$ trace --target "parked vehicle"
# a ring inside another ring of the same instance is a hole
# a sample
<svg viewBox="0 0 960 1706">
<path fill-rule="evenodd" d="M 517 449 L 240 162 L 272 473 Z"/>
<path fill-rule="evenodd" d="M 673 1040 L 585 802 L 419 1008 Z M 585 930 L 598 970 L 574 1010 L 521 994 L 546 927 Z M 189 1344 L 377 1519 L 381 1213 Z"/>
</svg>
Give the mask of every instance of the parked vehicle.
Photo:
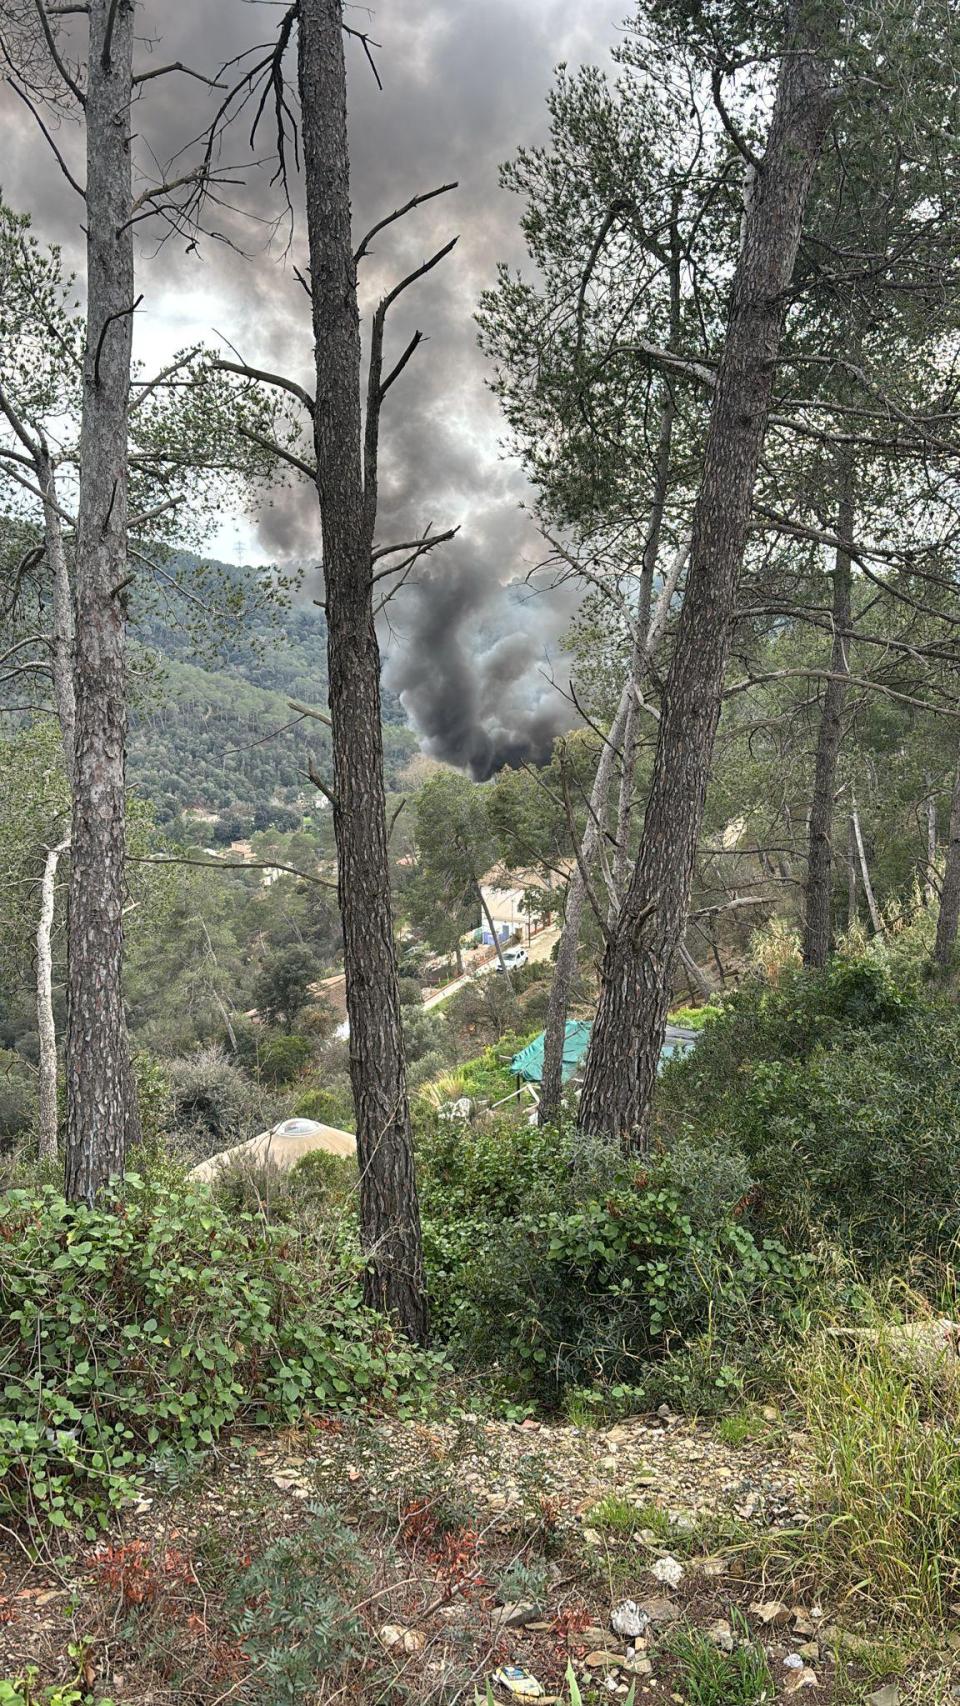
<svg viewBox="0 0 960 1706">
<path fill-rule="evenodd" d="M 521 946 L 515 946 L 504 949 L 502 953 L 502 962 L 498 959 L 496 968 L 498 972 L 508 971 L 520 968 L 527 963 L 528 957 L 526 949 Z"/>
</svg>

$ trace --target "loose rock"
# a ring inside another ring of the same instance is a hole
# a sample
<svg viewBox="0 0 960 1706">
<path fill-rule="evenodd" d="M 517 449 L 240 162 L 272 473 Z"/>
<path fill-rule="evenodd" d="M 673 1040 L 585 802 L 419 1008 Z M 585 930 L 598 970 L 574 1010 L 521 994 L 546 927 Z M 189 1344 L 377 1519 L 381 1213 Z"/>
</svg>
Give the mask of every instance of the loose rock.
<svg viewBox="0 0 960 1706">
<path fill-rule="evenodd" d="M 706 1631 L 706 1637 L 723 1652 L 733 1653 L 735 1643 L 732 1629 L 730 1623 L 724 1619 L 717 1619 Z"/>
<path fill-rule="evenodd" d="M 675 1605 L 664 1597 L 653 1597 L 640 1602 L 639 1607 L 640 1612 L 646 1616 L 648 1623 L 652 1626 L 667 1624 L 677 1621 L 679 1617 L 679 1613 Z"/>
<path fill-rule="evenodd" d="M 658 1581 L 673 1588 L 678 1587 L 683 1578 L 684 1573 L 683 1566 L 672 1556 L 667 1555 L 656 1560 L 652 1567 L 652 1573 Z"/>
<path fill-rule="evenodd" d="M 611 1626 L 616 1634 L 626 1639 L 631 1640 L 642 1635 L 648 1626 L 650 1620 L 634 1600 L 625 1600 L 616 1606 L 611 1615 Z"/>
<path fill-rule="evenodd" d="M 390 1650 L 399 1647 L 404 1653 L 413 1653 L 422 1651 L 426 1643 L 426 1637 L 423 1631 L 398 1625 L 387 1624 L 380 1628 L 379 1638 L 384 1647 Z"/>
<path fill-rule="evenodd" d="M 899 1686 L 894 1683 L 890 1683 L 866 1696 L 866 1706 L 899 1706 L 901 1696 Z"/>
</svg>

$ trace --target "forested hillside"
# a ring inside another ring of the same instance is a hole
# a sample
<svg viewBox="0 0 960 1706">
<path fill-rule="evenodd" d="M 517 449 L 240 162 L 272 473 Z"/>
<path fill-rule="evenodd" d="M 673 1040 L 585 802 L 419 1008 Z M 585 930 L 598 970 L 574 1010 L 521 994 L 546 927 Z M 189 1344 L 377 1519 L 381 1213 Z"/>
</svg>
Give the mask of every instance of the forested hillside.
<svg viewBox="0 0 960 1706">
<path fill-rule="evenodd" d="M 172 578 L 193 588 L 216 612 L 216 622 L 208 622 L 189 601 L 155 591 L 134 613 L 131 659 L 136 687 L 130 717 L 129 775 L 155 807 L 158 822 L 169 824 L 187 807 L 220 813 L 235 835 L 270 826 L 292 828 L 315 793 L 305 776 L 311 757 L 322 766 L 329 761 L 329 733 L 321 723 L 297 716 L 288 703 L 292 698 L 323 708 L 327 697 L 326 622 L 306 587 L 288 576 L 280 599 L 249 597 L 249 588 L 273 589 L 272 574 L 209 561 L 177 551 L 166 566 Z M 385 763 L 389 785 L 417 747 L 397 697 L 383 690 Z"/>
</svg>

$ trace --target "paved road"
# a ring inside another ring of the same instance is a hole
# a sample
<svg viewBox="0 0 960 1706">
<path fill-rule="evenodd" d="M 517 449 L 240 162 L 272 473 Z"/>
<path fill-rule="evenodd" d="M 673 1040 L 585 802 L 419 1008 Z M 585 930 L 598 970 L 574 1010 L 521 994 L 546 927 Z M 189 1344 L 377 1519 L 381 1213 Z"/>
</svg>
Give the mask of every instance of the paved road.
<svg viewBox="0 0 960 1706">
<path fill-rule="evenodd" d="M 429 1010 L 438 1006 L 467 986 L 473 978 L 495 972 L 498 966 L 498 961 L 495 955 L 491 960 L 484 963 L 472 971 L 446 985 L 422 1003 L 424 1010 Z M 548 959 L 559 935 L 559 926 L 551 926 L 534 937 L 527 946 L 528 960 L 535 963 Z"/>
</svg>

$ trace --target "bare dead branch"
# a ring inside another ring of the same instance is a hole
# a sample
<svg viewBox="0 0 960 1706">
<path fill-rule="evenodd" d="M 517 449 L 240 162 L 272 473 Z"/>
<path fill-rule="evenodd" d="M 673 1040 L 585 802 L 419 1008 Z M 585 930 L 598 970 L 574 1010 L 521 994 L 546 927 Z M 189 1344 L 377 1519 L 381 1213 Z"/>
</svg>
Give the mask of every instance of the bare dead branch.
<svg viewBox="0 0 960 1706">
<path fill-rule="evenodd" d="M 94 387 L 100 387 L 100 361 L 106 336 L 110 327 L 113 323 L 134 313 L 139 305 L 143 300 L 142 292 L 130 306 L 115 312 L 107 316 L 101 329 L 96 351 L 94 365 Z"/>
<path fill-rule="evenodd" d="M 450 192 L 458 187 L 458 182 L 454 181 L 414 196 L 406 203 L 383 218 L 373 225 L 364 236 L 354 254 L 354 261 L 356 265 L 369 251 L 369 244 L 376 235 L 391 224 L 399 220 L 415 208 L 443 194 Z"/>
<path fill-rule="evenodd" d="M 229 860 L 215 856 L 204 859 L 195 858 L 185 855 L 164 854 L 160 855 L 135 855 L 126 853 L 127 862 L 161 865 L 178 864 L 208 869 L 267 870 L 279 870 L 330 890 L 336 890 L 336 883 L 317 875 L 278 861 Z"/>
<path fill-rule="evenodd" d="M 379 386 L 379 400 L 381 404 L 390 387 L 400 375 L 419 345 L 423 340 L 423 334 L 417 329 L 406 348 L 387 376 Z"/>
<path fill-rule="evenodd" d="M 212 88 L 221 89 L 226 88 L 225 84 L 178 61 L 143 72 L 135 74 L 132 80 L 134 85 L 139 85 L 171 73 L 179 73 L 200 81 Z"/>
<path fill-rule="evenodd" d="M 331 719 L 328 714 L 315 707 L 309 706 L 302 702 L 292 699 L 287 701 L 289 708 L 303 717 L 307 717 L 320 722 L 328 727 L 332 727 Z"/>
<path fill-rule="evenodd" d="M 332 808 L 336 809 L 336 798 L 328 786 L 320 776 L 312 759 L 308 762 L 307 775 L 310 781 L 328 801 Z"/>
<path fill-rule="evenodd" d="M 372 560 L 376 560 L 384 556 L 399 551 L 409 551 L 409 556 L 400 563 L 383 569 L 372 575 L 372 584 L 388 576 L 401 573 L 408 568 L 420 557 L 442 544 L 454 538 L 459 531 L 459 525 L 438 534 L 425 534 L 422 539 L 407 545 L 380 548 L 372 554 Z"/>
<path fill-rule="evenodd" d="M 737 150 L 755 171 L 762 170 L 762 161 L 745 139 L 729 113 L 722 98 L 722 83 L 725 70 L 720 66 L 715 66 L 712 71 L 711 88 L 714 105 L 724 129 L 732 141 Z"/>
<path fill-rule="evenodd" d="M 51 58 L 64 83 L 77 100 L 81 107 L 86 106 L 86 96 L 69 71 L 59 51 L 54 34 L 50 26 L 49 17 L 41 0 L 34 0 L 35 7 Z M 118 0 L 113 0 L 114 10 Z"/>
<path fill-rule="evenodd" d="M 345 34 L 359 40 L 363 46 L 364 52 L 378 88 L 382 93 L 383 85 L 371 50 L 375 47 L 379 49 L 381 44 L 373 40 L 365 33 L 352 28 L 343 22 L 342 27 Z"/>
<path fill-rule="evenodd" d="M 63 156 L 46 124 L 34 104 L 13 77 L 7 76 L 8 85 L 29 110 L 54 155 L 64 177 L 77 194 L 85 201 L 87 193 L 70 171 Z M 4 57 L 11 63 L 4 49 Z"/>
<path fill-rule="evenodd" d="M 110 4 L 101 56 L 101 65 L 105 72 L 109 70 L 111 62 L 112 40 L 119 0 L 110 0 Z M 39 5 L 41 0 L 36 0 Z"/>
<path fill-rule="evenodd" d="M 239 362 L 233 362 L 218 358 L 212 365 L 216 369 L 235 373 L 250 380 L 284 390 L 295 397 L 308 411 L 312 418 L 315 414 L 316 406 L 314 398 L 298 383 L 283 376 Z"/>
<path fill-rule="evenodd" d="M 316 468 L 292 452 L 262 435 L 257 434 L 241 425 L 237 430 L 245 438 L 267 452 L 288 463 L 312 482 L 316 482 L 317 474 Z"/>
</svg>

